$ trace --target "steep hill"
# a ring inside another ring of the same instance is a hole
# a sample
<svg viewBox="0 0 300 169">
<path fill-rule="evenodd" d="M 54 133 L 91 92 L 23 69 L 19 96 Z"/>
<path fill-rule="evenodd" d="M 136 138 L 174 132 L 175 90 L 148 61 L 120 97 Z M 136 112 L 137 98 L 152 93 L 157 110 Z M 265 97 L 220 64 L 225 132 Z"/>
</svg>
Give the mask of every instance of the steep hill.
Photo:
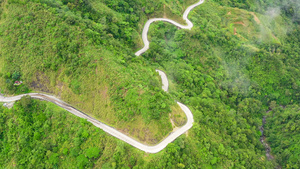
<svg viewBox="0 0 300 169">
<path fill-rule="evenodd" d="M 281 141 L 296 131 L 297 117 L 300 92 L 300 72 L 299 68 L 300 40 L 299 12 L 297 0 L 290 0 L 285 3 L 263 0 L 258 3 L 254 0 L 242 1 L 230 1 L 208 0 L 190 13 L 189 18 L 194 24 L 192 30 L 179 29 L 169 23 L 157 22 L 151 25 L 149 31 L 150 49 L 138 58 L 133 54 L 142 47 L 141 33 L 145 22 L 151 17 L 167 17 L 182 23 L 181 16 L 183 11 L 192 1 L 101 0 L 67 1 L 27 1 L 10 0 L 1 2 L 0 37 L 0 84 L 1 92 L 10 95 L 33 91 L 40 91 L 57 95 L 70 104 L 96 118 L 148 144 L 156 143 L 173 130 L 169 117 L 176 116 L 180 120 L 185 119 L 173 100 L 178 100 L 189 106 L 194 115 L 195 122 L 193 128 L 170 144 L 159 154 L 146 154 L 104 133 L 90 124 L 68 114 L 49 103 L 24 99 L 20 101 L 11 109 L 1 108 L 0 148 L 1 166 L 13 167 L 62 168 L 69 164 L 81 168 L 248 168 L 298 167 L 299 163 L 293 154 L 298 146 L 297 135 L 286 141 Z M 273 110 L 272 116 L 267 114 L 265 140 L 270 143 L 273 159 L 267 159 L 265 147 L 260 143 L 262 120 L 268 110 Z M 160 76 L 154 70 L 158 68 L 165 71 L 169 78 L 170 90 L 167 94 L 161 90 Z M 22 80 L 23 84 L 16 87 L 13 82 Z M 34 153 L 41 156 L 33 158 Z M 288 109 L 281 110 L 280 105 Z M 285 123 L 289 123 L 289 127 L 284 127 Z"/>
<path fill-rule="evenodd" d="M 79 109 L 100 120 L 148 144 L 156 143 L 172 131 L 172 126 L 168 115 L 177 115 L 184 121 L 184 115 L 172 97 L 162 91 L 160 79 L 154 68 L 142 66 L 146 63 L 143 58 L 137 58 L 133 55 L 135 48 L 134 42 L 139 38 L 139 22 L 143 22 L 148 14 L 152 14 L 153 12 L 142 13 L 142 7 L 148 4 L 139 2 L 135 9 L 118 9 L 110 1 L 98 2 L 73 2 L 47 1 L 39 3 L 29 2 L 25 5 L 20 2 L 9 2 L 3 2 L 3 11 L 1 21 L 1 65 L 3 63 L 1 84 L 4 93 L 8 94 L 36 91 L 55 94 Z M 16 80 L 24 82 L 20 87 L 13 84 Z M 131 5 L 126 3 L 124 7 Z"/>
</svg>

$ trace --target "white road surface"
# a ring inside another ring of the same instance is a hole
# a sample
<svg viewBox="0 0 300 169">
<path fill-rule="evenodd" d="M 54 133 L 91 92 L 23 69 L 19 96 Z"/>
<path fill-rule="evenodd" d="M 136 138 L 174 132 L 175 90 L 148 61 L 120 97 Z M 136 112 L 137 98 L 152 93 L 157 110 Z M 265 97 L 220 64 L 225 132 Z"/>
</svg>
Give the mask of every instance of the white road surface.
<svg viewBox="0 0 300 169">
<path fill-rule="evenodd" d="M 0 102 L 3 102 L 8 103 L 17 101 L 21 99 L 22 97 L 27 95 L 33 97 L 31 98 L 38 99 L 48 101 L 53 103 L 61 107 L 71 113 L 79 117 L 86 119 L 97 127 L 101 128 L 103 130 L 113 136 L 128 143 L 129 144 L 143 151 L 150 153 L 156 153 L 164 149 L 167 145 L 173 141 L 182 134 L 192 127 L 193 122 L 194 122 L 192 113 L 191 112 L 188 107 L 179 102 L 177 102 L 178 104 L 182 109 L 185 113 L 187 117 L 187 122 L 184 126 L 172 133 L 161 142 L 155 146 L 151 146 L 145 145 L 132 138 L 109 126 L 95 119 L 80 111 L 76 109 L 59 99 L 53 96 L 45 94 L 39 93 L 29 93 L 11 97 L 8 97 L 0 96 Z"/>
<path fill-rule="evenodd" d="M 148 36 L 147 38 L 149 28 L 151 24 L 152 23 L 157 21 L 161 21 L 168 22 L 182 29 L 189 29 L 189 30 L 193 27 L 193 23 L 187 18 L 189 13 L 193 9 L 197 6 L 201 5 L 204 1 L 205 0 L 200 0 L 199 2 L 188 7 L 185 11 L 183 15 L 183 19 L 187 22 L 187 25 L 182 25 L 172 20 L 164 18 L 157 18 L 149 19 L 146 23 L 143 30 L 142 34 L 143 44 L 144 42 L 144 47 L 140 50 L 135 53 L 136 56 L 138 56 L 145 52 L 149 49 L 149 45 Z"/>
<path fill-rule="evenodd" d="M 168 89 L 169 85 L 168 80 L 166 75 L 163 71 L 156 69 L 156 73 L 157 71 L 161 77 L 162 81 L 162 85 L 163 83 L 162 88 L 165 92 L 168 92 Z"/>
<path fill-rule="evenodd" d="M 187 117 L 187 123 L 183 126 L 174 132 L 173 132 L 158 144 L 154 146 L 150 146 L 143 144 L 132 138 L 122 133 L 114 128 L 107 125 L 99 121 L 76 109 L 59 99 L 53 96 L 45 94 L 39 93 L 30 93 L 11 97 L 7 97 L 0 95 L 0 102 L 8 103 L 13 102 L 19 100 L 24 96 L 28 95 L 35 99 L 45 100 L 53 103 L 61 107 L 71 113 L 77 116 L 85 119 L 106 132 L 115 137 L 126 142 L 127 143 L 139 149 L 148 153 L 156 153 L 164 149 L 167 145 L 173 141 L 178 137 L 183 134 L 191 128 L 194 122 L 193 115 L 188 107 L 178 101 L 177 103 L 185 113 Z M 143 49 L 135 53 L 137 56 L 143 53 L 149 49 L 149 42 L 147 38 L 147 34 L 151 23 L 157 21 L 163 21 L 171 23 L 180 28 L 185 29 L 191 29 L 194 25 L 186 18 L 191 10 L 205 1 L 201 0 L 199 2 L 193 5 L 189 6 L 186 10 L 183 15 L 183 19 L 187 21 L 187 26 L 181 25 L 176 22 L 169 19 L 161 18 L 157 18 L 148 20 L 144 28 L 142 36 L 145 45 Z M 167 77 L 165 73 L 160 70 L 156 70 L 162 78 L 162 85 L 163 83 L 162 89 L 167 92 L 169 86 Z"/>
</svg>

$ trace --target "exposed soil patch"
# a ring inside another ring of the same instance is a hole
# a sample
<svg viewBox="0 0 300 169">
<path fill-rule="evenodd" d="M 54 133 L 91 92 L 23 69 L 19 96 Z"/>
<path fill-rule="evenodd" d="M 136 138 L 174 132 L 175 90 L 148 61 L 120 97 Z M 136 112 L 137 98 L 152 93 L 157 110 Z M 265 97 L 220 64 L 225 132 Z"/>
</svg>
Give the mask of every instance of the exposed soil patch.
<svg viewBox="0 0 300 169">
<path fill-rule="evenodd" d="M 138 91 L 140 97 L 144 92 L 145 94 L 145 91 L 141 89 Z"/>
<path fill-rule="evenodd" d="M 172 115 L 170 113 L 169 115 L 171 124 L 172 124 L 173 131 L 171 132 L 173 132 L 179 129 L 175 124 L 172 118 L 171 119 Z"/>
<path fill-rule="evenodd" d="M 176 126 L 171 117 L 171 114 L 169 114 L 170 120 L 171 123 L 173 128 L 176 127 Z"/>
<path fill-rule="evenodd" d="M 254 12 L 250 12 L 251 15 L 253 15 L 254 19 L 258 25 L 259 24 L 261 23 L 261 22 L 257 16 L 256 16 Z"/>
<path fill-rule="evenodd" d="M 237 35 L 237 30 L 235 26 L 234 31 L 234 35 Z"/>
<path fill-rule="evenodd" d="M 103 89 L 105 90 L 100 91 L 102 98 L 105 98 L 105 100 L 108 96 L 108 87 L 107 86 Z"/>
<path fill-rule="evenodd" d="M 278 38 L 272 33 L 271 32 L 272 37 L 278 41 Z"/>
<path fill-rule="evenodd" d="M 43 73 L 39 72 L 37 72 L 36 75 L 36 79 L 35 79 L 30 83 L 30 87 L 39 91 L 45 92 L 48 93 L 52 93 L 49 88 L 45 85 L 43 84 L 49 84 L 50 82 L 49 78 Z"/>
<path fill-rule="evenodd" d="M 246 26 L 245 23 L 241 22 L 234 22 L 234 24 L 238 24 L 241 25 Z"/>
</svg>

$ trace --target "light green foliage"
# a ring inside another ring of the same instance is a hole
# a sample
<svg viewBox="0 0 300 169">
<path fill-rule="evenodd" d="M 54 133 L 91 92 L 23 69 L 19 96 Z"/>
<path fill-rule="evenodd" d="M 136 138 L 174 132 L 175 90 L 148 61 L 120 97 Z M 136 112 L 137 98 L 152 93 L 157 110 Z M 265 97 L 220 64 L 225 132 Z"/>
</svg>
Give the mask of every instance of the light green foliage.
<svg viewBox="0 0 300 169">
<path fill-rule="evenodd" d="M 168 115 L 171 111 L 171 107 L 176 104 L 170 96 L 161 90 L 161 83 L 159 77 L 154 68 L 144 67 L 146 61 L 142 58 L 133 58 L 133 28 L 137 27 L 138 19 L 134 13 L 140 14 L 142 11 L 136 6 L 134 11 L 120 10 L 126 13 L 119 13 L 108 8 L 107 6 L 114 8 L 111 1 L 103 2 L 75 2 L 45 1 L 38 3 L 29 1 L 27 5 L 23 5 L 16 2 L 9 2 L 5 9 L 10 15 L 1 18 L 0 33 L 0 43 L 2 47 L 0 53 L 1 60 L 5 66 L 1 69 L 6 76 L 1 76 L 2 87 L 6 93 L 15 94 L 27 92 L 34 90 L 55 94 L 59 96 L 65 101 L 94 117 L 116 128 L 130 128 L 135 129 L 129 134 L 142 140 L 145 136 L 144 129 L 153 140 L 145 140 L 149 143 L 156 143 L 172 130 Z M 19 86 L 15 86 L 14 82 L 20 80 L 24 82 Z M 142 120 L 142 123 L 131 122 L 136 119 Z M 135 6 L 131 2 L 123 7 Z M 99 6 L 106 6 L 107 10 L 99 9 Z M 127 19 L 132 16 L 136 19 Z M 157 126 L 162 130 L 156 130 Z"/>
<path fill-rule="evenodd" d="M 100 149 L 96 147 L 92 147 L 92 148 L 86 150 L 86 156 L 89 158 L 98 158 L 100 155 Z"/>
<path fill-rule="evenodd" d="M 139 37 L 144 24 L 149 17 L 159 17 L 166 16 L 179 21 L 184 8 L 193 1 L 102 0 L 98 1 L 51 1 L 29 2 L 10 0 L 2 11 L 0 29 L 1 48 L 0 53 L 1 87 L 8 93 L 28 92 L 28 88 L 55 93 L 71 104 L 138 139 L 150 143 L 158 142 L 172 130 L 169 115 L 174 108 L 175 100 L 181 101 L 191 109 L 195 120 L 193 128 L 170 144 L 158 154 L 147 154 L 113 138 L 84 120 L 76 118 L 52 105 L 37 101 L 22 99 L 10 110 L 1 108 L 0 129 L 0 163 L 7 168 L 13 166 L 28 168 L 172 168 L 274 168 L 280 165 L 284 168 L 299 168 L 298 151 L 298 108 L 300 92 L 299 48 L 300 36 L 297 9 L 283 2 L 263 0 L 256 4 L 253 0 L 230 1 L 208 0 L 190 13 L 189 18 L 194 24 L 193 30 L 178 30 L 174 25 L 160 22 L 152 24 L 149 31 L 150 49 L 140 57 L 134 56 L 134 52 L 142 45 Z M 267 116 L 266 139 L 270 144 L 276 160 L 268 161 L 265 155 L 265 149 L 260 142 L 260 133 L 259 128 L 262 124 L 262 118 L 269 107 L 274 110 Z M 167 94 L 161 90 L 161 83 L 155 68 L 164 69 L 170 81 L 170 90 Z M 271 18 L 267 13 L 270 7 L 279 6 L 280 14 Z M 25 81 L 23 88 L 12 84 L 16 79 Z M 170 116 L 181 125 L 183 120 Z M 276 105 L 288 106 L 284 111 Z"/>
</svg>

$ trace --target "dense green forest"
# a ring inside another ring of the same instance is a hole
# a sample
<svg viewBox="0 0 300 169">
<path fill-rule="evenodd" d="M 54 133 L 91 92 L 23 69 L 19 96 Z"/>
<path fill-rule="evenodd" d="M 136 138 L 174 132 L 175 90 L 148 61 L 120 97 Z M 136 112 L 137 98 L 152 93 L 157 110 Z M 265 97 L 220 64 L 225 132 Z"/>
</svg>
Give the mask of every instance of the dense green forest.
<svg viewBox="0 0 300 169">
<path fill-rule="evenodd" d="M 189 18 L 194 24 L 193 30 L 181 30 L 170 24 L 161 22 L 154 23 L 149 30 L 150 49 L 141 56 L 137 57 L 133 54 L 143 46 L 141 39 L 141 31 L 148 18 L 157 17 L 167 17 L 182 23 L 181 16 L 186 7 L 197 1 L 169 0 L 156 1 L 136 0 L 79 0 L 34 0 L 30 1 L 16 0 L 2 0 L 0 14 L 0 91 L 8 95 L 37 91 L 55 94 L 70 104 L 96 118 L 148 144 L 155 144 L 172 131 L 169 113 L 184 120 L 184 114 L 180 111 L 174 100 L 181 101 L 191 109 L 195 120 L 193 128 L 170 144 L 158 154 L 148 154 L 134 148 L 118 140 L 87 122 L 49 103 L 24 98 L 15 104 L 12 109 L 0 108 L 1 121 L 0 136 L 0 166 L 7 168 L 96 168 L 273 168 L 280 166 L 284 168 L 299 168 L 299 151 L 300 53 L 300 14 L 299 1 L 295 0 L 282 1 L 278 0 L 207 0 L 190 13 Z M 270 145 L 274 160 L 267 160 L 264 147 L 259 140 L 261 135 L 262 117 L 267 115 L 265 127 L 266 140 Z M 165 71 L 170 81 L 170 92 L 166 93 L 161 90 L 160 78 L 154 70 L 158 68 Z M 22 80 L 23 84 L 19 86 L 13 85 L 16 80 Z"/>
<path fill-rule="evenodd" d="M 268 114 L 268 118 L 266 129 L 266 137 L 272 148 L 272 152 L 274 153 L 276 159 L 287 168 L 299 168 L 300 164 L 300 158 L 299 160 L 300 153 L 300 149 L 299 145 L 300 135 L 300 107 L 297 105 L 290 105 L 286 107 L 280 106 L 273 104 L 272 111 Z"/>
</svg>

